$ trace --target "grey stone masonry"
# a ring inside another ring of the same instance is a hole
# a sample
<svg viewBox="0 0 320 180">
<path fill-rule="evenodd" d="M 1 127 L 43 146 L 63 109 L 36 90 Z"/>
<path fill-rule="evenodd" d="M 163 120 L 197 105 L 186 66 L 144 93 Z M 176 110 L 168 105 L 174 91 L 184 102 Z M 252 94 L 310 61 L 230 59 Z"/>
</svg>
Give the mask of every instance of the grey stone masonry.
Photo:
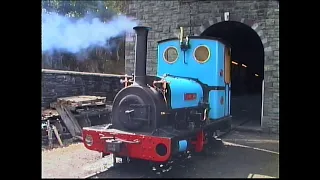
<svg viewBox="0 0 320 180">
<path fill-rule="evenodd" d="M 120 81 L 121 77 L 123 80 L 124 76 L 119 75 L 107 74 L 91 73 L 68 71 L 52 70 L 42 69 L 42 107 L 45 108 L 49 107 L 50 103 L 56 101 L 56 99 L 60 97 L 64 97 L 82 95 L 87 95 L 100 96 L 107 97 L 107 101 L 112 101 L 116 94 L 124 85 Z"/>
<path fill-rule="evenodd" d="M 189 14 L 191 13 L 191 27 L 193 35 L 199 35 L 207 28 L 215 24 L 225 20 L 241 22 L 251 27 L 259 35 L 264 46 L 265 56 L 265 71 L 264 75 L 265 79 L 264 97 L 262 127 L 264 130 L 279 133 L 279 5 L 278 1 L 249 1 L 241 0 L 237 1 L 223 0 L 218 1 L 216 0 L 177 0 L 175 1 L 128 1 L 126 9 L 126 14 L 137 19 L 140 25 L 150 26 L 152 29 L 149 34 L 148 41 L 147 68 L 147 74 L 156 74 L 157 68 L 157 41 L 177 36 L 178 32 L 177 28 L 181 26 L 185 28 L 187 34 L 188 33 L 190 24 Z M 127 74 L 132 74 L 134 69 L 134 34 L 128 34 L 126 40 L 125 56 L 126 60 L 125 70 Z M 229 19 L 225 19 L 224 12 L 229 12 Z"/>
</svg>

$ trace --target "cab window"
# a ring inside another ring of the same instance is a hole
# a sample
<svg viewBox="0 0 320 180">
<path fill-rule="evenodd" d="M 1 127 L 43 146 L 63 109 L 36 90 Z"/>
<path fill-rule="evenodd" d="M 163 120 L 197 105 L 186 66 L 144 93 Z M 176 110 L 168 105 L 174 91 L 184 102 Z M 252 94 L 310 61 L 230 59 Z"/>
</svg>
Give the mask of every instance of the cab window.
<svg viewBox="0 0 320 180">
<path fill-rule="evenodd" d="M 178 50 L 174 47 L 168 47 L 164 52 L 164 57 L 163 57 L 166 62 L 170 64 L 171 64 L 177 61 L 178 57 Z"/>
<path fill-rule="evenodd" d="M 208 47 L 203 45 L 201 45 L 197 47 L 194 51 L 194 57 L 197 62 L 202 64 L 207 62 L 209 60 L 210 56 L 210 51 Z"/>
</svg>

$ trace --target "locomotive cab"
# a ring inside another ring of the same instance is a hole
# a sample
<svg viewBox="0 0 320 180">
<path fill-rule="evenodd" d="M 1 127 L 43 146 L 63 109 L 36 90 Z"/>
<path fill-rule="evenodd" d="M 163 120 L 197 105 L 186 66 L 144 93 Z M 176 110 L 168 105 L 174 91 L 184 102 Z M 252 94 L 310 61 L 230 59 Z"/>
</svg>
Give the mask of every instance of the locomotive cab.
<svg viewBox="0 0 320 180">
<path fill-rule="evenodd" d="M 158 42 L 158 68 L 157 76 L 162 77 L 170 84 L 171 82 L 176 83 L 171 78 L 177 78 L 189 80 L 195 82 L 201 86 L 202 92 L 202 96 L 199 104 L 208 104 L 208 119 L 209 123 L 218 121 L 226 118 L 227 117 L 231 117 L 230 112 L 231 81 L 230 68 L 231 64 L 230 55 L 230 48 L 228 44 L 218 39 L 210 37 L 191 36 L 185 41 L 188 45 L 182 46 L 181 45 L 184 41 L 174 38 L 163 40 Z M 173 96 L 170 103 L 174 104 L 180 100 L 181 102 L 180 106 L 188 106 L 188 101 L 181 101 L 182 98 L 178 96 Z M 176 88 L 172 91 L 178 91 L 182 94 L 187 94 L 193 86 L 184 84 L 189 87 L 181 88 Z M 228 129 L 231 125 L 231 121 L 226 122 Z"/>
</svg>

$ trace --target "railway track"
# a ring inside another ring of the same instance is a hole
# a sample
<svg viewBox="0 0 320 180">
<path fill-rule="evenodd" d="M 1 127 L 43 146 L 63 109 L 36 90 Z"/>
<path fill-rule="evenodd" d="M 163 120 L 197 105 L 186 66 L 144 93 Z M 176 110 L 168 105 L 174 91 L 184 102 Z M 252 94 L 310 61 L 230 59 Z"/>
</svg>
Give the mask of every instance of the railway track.
<svg viewBox="0 0 320 180">
<path fill-rule="evenodd" d="M 90 179 L 107 178 L 105 177 L 112 178 L 156 178 L 160 176 L 156 174 L 150 170 L 146 170 L 145 168 L 147 164 L 136 164 L 139 163 L 144 163 L 142 162 L 135 162 L 131 163 L 123 164 L 119 164 L 115 167 L 111 166 L 109 167 L 105 170 L 101 172 L 97 172 L 83 177 L 85 179 Z M 217 137 L 219 139 L 224 137 L 234 131 L 238 127 L 243 125 L 250 121 L 251 120 L 246 120 L 231 128 L 231 129 L 225 132 L 219 133 Z M 175 161 L 175 166 L 181 166 L 180 162 L 176 163 Z M 165 174 L 161 174 L 161 177 L 165 177 Z"/>
</svg>

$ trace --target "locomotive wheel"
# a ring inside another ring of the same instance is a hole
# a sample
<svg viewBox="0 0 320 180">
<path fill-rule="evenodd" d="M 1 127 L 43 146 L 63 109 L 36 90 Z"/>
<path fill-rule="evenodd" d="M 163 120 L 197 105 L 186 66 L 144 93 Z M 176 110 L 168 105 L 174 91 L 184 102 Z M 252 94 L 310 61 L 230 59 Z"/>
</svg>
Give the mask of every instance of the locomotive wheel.
<svg viewBox="0 0 320 180">
<path fill-rule="evenodd" d="M 160 178 L 167 172 L 168 172 L 172 169 L 172 165 L 173 161 L 170 161 L 161 163 L 150 162 L 149 165 L 150 166 L 153 173 L 154 174 L 159 178 Z"/>
<path fill-rule="evenodd" d="M 224 147 L 225 147 L 222 140 L 218 138 L 217 138 L 216 134 L 217 135 L 216 131 L 208 131 L 207 133 L 206 131 L 206 136 L 207 142 L 204 146 L 203 151 L 196 153 L 197 155 L 202 156 L 214 156 L 218 154 L 220 154 L 224 151 Z"/>
<path fill-rule="evenodd" d="M 131 159 L 128 157 L 120 156 L 118 156 L 116 157 L 121 159 L 121 164 L 127 164 L 131 163 Z"/>
<path fill-rule="evenodd" d="M 117 164 L 116 157 L 114 154 L 112 154 L 113 166 L 114 168 Z"/>
<path fill-rule="evenodd" d="M 114 154 L 112 154 L 113 166 L 113 167 L 117 167 L 121 165 L 122 164 L 124 163 L 119 163 L 117 160 L 117 158 L 122 158 Z M 122 162 L 123 162 L 123 161 L 122 160 Z"/>
</svg>

